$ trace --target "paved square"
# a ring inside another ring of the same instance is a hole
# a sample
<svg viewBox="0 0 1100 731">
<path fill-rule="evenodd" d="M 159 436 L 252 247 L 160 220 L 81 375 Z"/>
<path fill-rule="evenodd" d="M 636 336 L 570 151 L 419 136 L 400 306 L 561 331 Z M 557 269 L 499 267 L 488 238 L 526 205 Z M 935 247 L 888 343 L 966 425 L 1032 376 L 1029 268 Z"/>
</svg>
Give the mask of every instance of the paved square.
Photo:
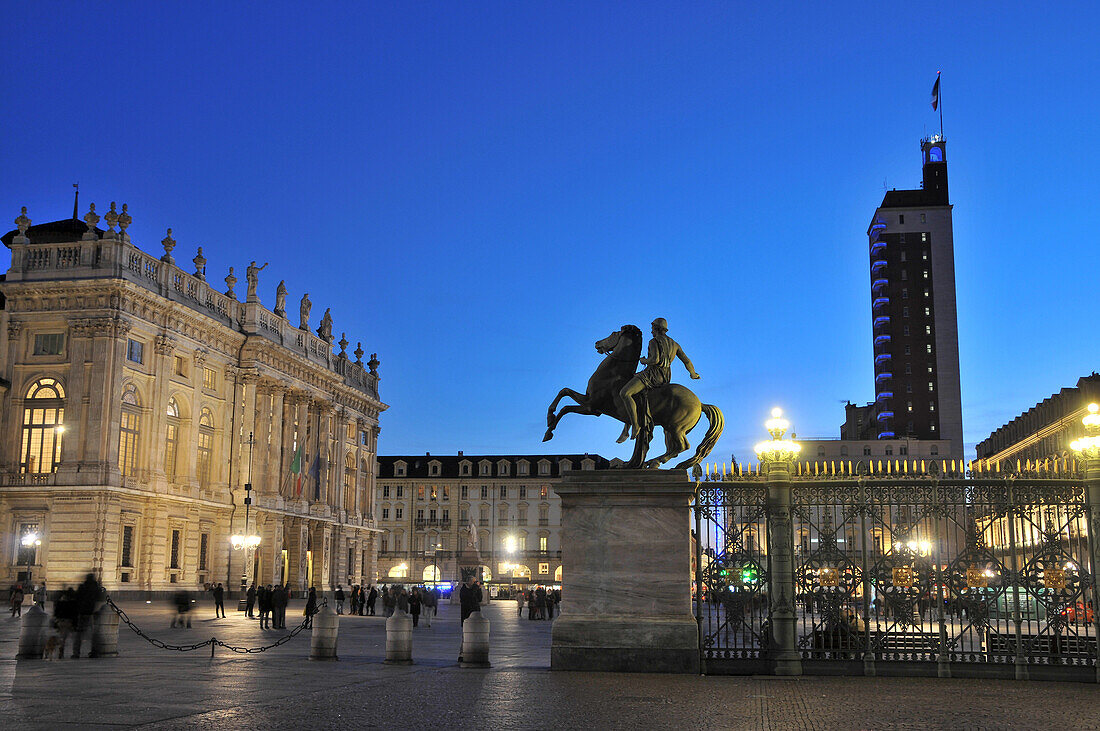
<svg viewBox="0 0 1100 731">
<path fill-rule="evenodd" d="M 18 620 L 0 617 L 0 726 L 5 729 L 150 727 L 155 728 L 374 728 L 383 727 L 496 729 L 664 728 L 949 729 L 973 728 L 1036 729 L 1100 728 L 1100 686 L 1089 684 L 930 679 L 805 677 L 797 679 L 549 672 L 550 622 L 519 620 L 513 603 L 493 603 L 483 611 L 492 624 L 491 670 L 459 669 L 456 664 L 460 642 L 457 606 L 443 605 L 432 626 L 414 629 L 414 666 L 385 666 L 384 620 L 380 617 L 341 617 L 338 662 L 309 662 L 309 631 L 273 651 L 240 656 L 218 648 L 212 661 L 207 647 L 188 654 L 155 649 L 124 626 L 120 629 L 120 658 L 99 660 L 15 661 Z M 277 639 L 283 632 L 259 631 L 257 622 L 232 611 L 226 619 L 214 619 L 210 600 L 198 602 L 192 629 L 169 629 L 171 612 L 167 604 L 123 603 L 123 607 L 145 631 L 167 642 L 194 642 L 213 636 L 236 645 L 261 645 Z M 296 601 L 288 612 L 288 626 L 301 620 L 302 603 Z"/>
</svg>

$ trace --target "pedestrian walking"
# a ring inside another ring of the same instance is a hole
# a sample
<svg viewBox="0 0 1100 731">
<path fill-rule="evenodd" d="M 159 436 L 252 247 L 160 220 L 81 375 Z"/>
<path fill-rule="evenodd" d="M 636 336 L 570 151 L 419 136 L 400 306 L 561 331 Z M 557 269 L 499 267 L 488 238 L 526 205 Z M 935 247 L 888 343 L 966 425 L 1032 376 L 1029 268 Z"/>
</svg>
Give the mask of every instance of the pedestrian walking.
<svg viewBox="0 0 1100 731">
<path fill-rule="evenodd" d="M 276 585 L 272 592 L 272 608 L 274 624 L 274 628 L 279 629 L 285 629 L 286 610 L 289 597 L 289 588 L 285 585 Z"/>
<path fill-rule="evenodd" d="M 396 607 L 395 587 L 391 587 L 389 591 L 384 591 L 382 597 L 384 616 L 388 618 L 393 615 Z"/>
<path fill-rule="evenodd" d="M 436 616 L 438 615 L 438 610 L 442 593 L 438 587 L 432 588 L 431 592 L 433 596 L 433 615 Z"/>
<path fill-rule="evenodd" d="M 191 629 L 190 610 L 191 599 L 187 591 L 181 589 L 174 594 L 172 600 L 176 610 L 176 614 L 170 627 L 174 628 L 178 625 L 181 629 L 185 626 Z M 77 641 L 79 644 L 79 636 Z"/>
<path fill-rule="evenodd" d="M 78 611 L 76 593 L 72 587 L 67 587 L 54 602 L 54 627 L 58 630 L 59 638 L 58 658 L 64 658 L 65 646 L 68 639 L 75 631 L 78 620 Z"/>
<path fill-rule="evenodd" d="M 426 589 L 421 592 L 422 611 L 422 615 L 426 627 L 430 628 L 433 614 L 436 607 L 434 592 Z"/>
<path fill-rule="evenodd" d="M 360 587 L 354 584 L 351 588 L 349 600 L 349 615 L 356 615 L 358 612 L 358 608 L 360 600 Z"/>
<path fill-rule="evenodd" d="M 338 584 L 335 591 L 334 595 L 336 607 L 336 612 L 339 616 L 343 614 L 343 606 L 345 599 L 345 594 L 340 583 Z M 311 594 L 315 596 L 315 592 L 311 586 Z"/>
<path fill-rule="evenodd" d="M 464 622 L 473 611 L 480 611 L 480 605 L 482 598 L 482 591 L 480 586 L 475 582 L 472 574 L 467 576 L 460 590 L 460 605 L 461 615 L 460 624 Z"/>
<path fill-rule="evenodd" d="M 376 616 L 376 603 L 378 596 L 378 590 L 372 585 L 368 586 L 367 604 L 368 616 Z"/>
<path fill-rule="evenodd" d="M 88 573 L 85 579 L 76 590 L 78 617 L 77 632 L 71 657 L 75 658 L 79 657 L 80 650 L 84 637 L 87 636 L 90 650 L 94 628 L 94 616 L 101 593 L 101 587 L 94 574 Z"/>
<path fill-rule="evenodd" d="M 312 619 L 317 610 L 317 602 L 316 591 L 314 587 L 310 587 L 308 592 L 306 604 L 304 609 L 305 625 L 308 629 L 312 627 Z"/>
<path fill-rule="evenodd" d="M 16 584 L 10 592 L 10 600 L 11 616 L 16 617 L 21 617 L 21 610 L 25 595 L 24 590 L 21 584 Z"/>
<path fill-rule="evenodd" d="M 44 579 L 41 584 L 34 591 L 33 597 L 34 603 L 42 605 L 44 609 L 47 599 L 47 593 L 46 582 Z"/>
<path fill-rule="evenodd" d="M 517 594 L 516 598 L 519 618 L 522 618 L 523 610 L 525 602 L 525 592 L 521 589 Z"/>
<path fill-rule="evenodd" d="M 221 582 L 211 589 L 215 605 L 215 618 L 225 618 L 224 603 L 224 588 Z"/>
<path fill-rule="evenodd" d="M 256 603 L 257 593 L 255 582 L 253 582 L 248 589 L 246 593 L 246 615 L 249 619 L 254 617 L 254 608 Z"/>
<path fill-rule="evenodd" d="M 422 604 L 420 596 L 420 592 L 419 588 L 413 588 L 413 589 L 409 596 L 408 601 L 409 611 L 412 616 L 413 627 L 418 627 Z"/>
</svg>

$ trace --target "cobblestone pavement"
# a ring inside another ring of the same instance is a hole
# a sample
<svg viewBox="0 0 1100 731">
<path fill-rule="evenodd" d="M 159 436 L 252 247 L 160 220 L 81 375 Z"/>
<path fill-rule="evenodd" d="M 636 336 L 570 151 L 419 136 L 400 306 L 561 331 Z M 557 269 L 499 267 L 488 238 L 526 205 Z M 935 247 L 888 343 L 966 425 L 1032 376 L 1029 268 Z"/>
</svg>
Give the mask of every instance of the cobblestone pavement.
<svg viewBox="0 0 1100 731">
<path fill-rule="evenodd" d="M 460 643 L 457 607 L 443 605 L 432 627 L 414 630 L 414 666 L 385 666 L 384 620 L 380 617 L 342 617 L 339 638 L 340 662 L 308 662 L 308 631 L 272 652 L 238 656 L 219 648 L 211 661 L 208 647 L 188 654 L 158 650 L 123 626 L 120 631 L 120 658 L 99 660 L 15 661 L 18 620 L 0 619 L 0 729 L 145 726 L 152 728 L 370 728 L 399 725 L 421 728 L 544 728 L 915 729 L 1055 729 L 1100 728 L 1100 686 L 1088 684 L 969 680 L 806 677 L 797 679 L 549 672 L 550 622 L 519 621 L 512 603 L 492 604 L 483 611 L 492 624 L 492 669 L 461 669 L 455 664 Z M 260 632 L 257 624 L 230 610 L 228 618 L 214 620 L 209 601 L 200 604 L 191 629 L 171 629 L 168 605 L 122 604 L 131 617 L 149 633 L 168 642 L 198 641 L 213 636 L 233 644 L 257 645 L 275 640 L 282 632 Z M 291 627 L 302 617 L 300 601 L 287 612 Z"/>
</svg>

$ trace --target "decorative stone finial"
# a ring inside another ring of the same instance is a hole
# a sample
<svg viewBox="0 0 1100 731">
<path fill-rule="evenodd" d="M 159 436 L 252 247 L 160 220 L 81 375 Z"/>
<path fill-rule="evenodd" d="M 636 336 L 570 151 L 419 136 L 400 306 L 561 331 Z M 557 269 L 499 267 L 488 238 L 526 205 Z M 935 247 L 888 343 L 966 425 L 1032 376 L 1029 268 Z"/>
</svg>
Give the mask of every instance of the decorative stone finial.
<svg viewBox="0 0 1100 731">
<path fill-rule="evenodd" d="M 361 346 L 361 342 L 357 342 L 357 347 L 353 354 L 356 356 L 356 364 L 362 366 L 362 357 L 364 352 Z"/>
<path fill-rule="evenodd" d="M 205 271 L 207 260 L 203 255 L 202 247 L 199 246 L 196 255 L 193 259 L 196 269 L 194 276 L 203 281 L 205 281 Z"/>
<path fill-rule="evenodd" d="M 32 222 L 27 215 L 27 207 L 22 205 L 20 214 L 14 221 L 18 229 L 18 234 L 16 238 L 22 243 L 26 243 L 29 241 L 25 235 Z"/>
<path fill-rule="evenodd" d="M 339 357 L 347 357 L 346 351 L 346 347 L 349 343 L 346 339 L 346 333 L 342 333 L 341 338 L 338 342 L 340 349 Z"/>
<path fill-rule="evenodd" d="M 171 264 L 175 262 L 171 254 L 176 245 L 176 241 L 172 237 L 172 229 L 167 227 L 167 235 L 161 242 L 165 252 L 164 256 L 162 257 L 162 261 Z"/>
<path fill-rule="evenodd" d="M 377 370 L 380 363 L 376 353 L 372 353 L 371 358 L 368 362 L 368 366 L 370 374 L 377 376 L 378 375 Z"/>
<path fill-rule="evenodd" d="M 121 237 L 123 241 L 129 240 L 128 234 L 126 233 L 126 229 L 132 221 L 132 217 L 128 213 L 127 208 L 127 204 L 123 202 L 121 213 L 117 219 L 121 234 Z"/>
<path fill-rule="evenodd" d="M 91 202 L 89 212 L 84 216 L 84 220 L 87 226 L 87 230 L 82 237 L 85 240 L 97 240 L 97 235 L 95 231 L 100 218 L 95 211 L 95 204 Z"/>
<path fill-rule="evenodd" d="M 230 266 L 228 275 L 224 278 L 227 285 L 227 290 L 225 295 L 233 299 L 237 299 L 234 291 L 234 287 L 238 280 L 238 279 L 234 274 L 234 267 Z"/>
</svg>

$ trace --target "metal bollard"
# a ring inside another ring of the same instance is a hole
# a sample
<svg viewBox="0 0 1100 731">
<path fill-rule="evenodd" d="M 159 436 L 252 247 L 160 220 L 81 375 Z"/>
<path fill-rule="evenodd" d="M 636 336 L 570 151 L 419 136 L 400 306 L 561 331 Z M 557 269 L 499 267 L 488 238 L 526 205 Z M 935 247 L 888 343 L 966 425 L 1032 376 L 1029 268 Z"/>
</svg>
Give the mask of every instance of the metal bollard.
<svg viewBox="0 0 1100 731">
<path fill-rule="evenodd" d="M 335 612 L 327 604 L 313 616 L 313 623 L 311 635 L 311 643 L 310 660 L 338 660 L 337 653 L 337 643 L 339 619 Z"/>
<path fill-rule="evenodd" d="M 17 657 L 21 659 L 41 659 L 44 651 L 46 636 L 46 631 L 49 621 L 49 616 L 40 605 L 35 605 L 23 614 Z"/>
<path fill-rule="evenodd" d="M 118 637 L 120 621 L 119 616 L 110 605 L 105 604 L 95 613 L 90 658 L 118 657 Z"/>
<path fill-rule="evenodd" d="M 397 610 L 386 621 L 386 655 L 385 664 L 412 664 L 412 618 L 406 611 Z"/>
<path fill-rule="evenodd" d="M 490 622 L 481 615 L 480 611 L 473 611 L 462 625 L 463 637 L 460 667 L 467 667 L 482 668 L 491 667 L 489 660 L 489 642 Z"/>
</svg>

